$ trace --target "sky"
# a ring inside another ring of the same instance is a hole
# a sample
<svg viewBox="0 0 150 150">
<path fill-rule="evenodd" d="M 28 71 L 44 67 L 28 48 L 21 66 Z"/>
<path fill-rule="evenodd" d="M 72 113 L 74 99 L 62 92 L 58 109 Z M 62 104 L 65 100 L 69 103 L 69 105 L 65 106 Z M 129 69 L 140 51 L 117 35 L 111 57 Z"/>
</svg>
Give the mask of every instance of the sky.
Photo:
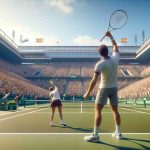
<svg viewBox="0 0 150 150">
<path fill-rule="evenodd" d="M 55 46 L 57 45 L 62 46 L 97 46 L 101 44 L 100 40 L 103 36 L 107 30 L 108 26 L 108 22 L 111 14 L 116 10 L 121 9 L 126 11 L 128 15 L 128 21 L 126 25 L 122 28 L 118 30 L 112 31 L 112 34 L 116 40 L 119 45 L 127 45 L 132 46 L 136 45 L 135 38 L 135 34 L 137 37 L 137 44 L 140 45 L 142 44 L 142 32 L 144 31 L 146 40 L 150 35 L 150 0 L 0 0 L 0 29 L 4 31 L 6 34 L 12 38 L 12 31 L 15 31 L 15 42 L 20 45 L 20 36 L 22 35 L 23 39 L 29 39 L 29 41 L 21 44 L 21 45 L 25 45 L 44 46 L 42 45 Z M 110 40 L 107 38 L 105 38 L 102 43 L 105 44 L 110 45 Z M 128 43 L 121 43 L 120 40 L 122 38 L 128 38 Z M 43 38 L 43 43 L 37 43 L 36 40 L 38 38 Z"/>
</svg>

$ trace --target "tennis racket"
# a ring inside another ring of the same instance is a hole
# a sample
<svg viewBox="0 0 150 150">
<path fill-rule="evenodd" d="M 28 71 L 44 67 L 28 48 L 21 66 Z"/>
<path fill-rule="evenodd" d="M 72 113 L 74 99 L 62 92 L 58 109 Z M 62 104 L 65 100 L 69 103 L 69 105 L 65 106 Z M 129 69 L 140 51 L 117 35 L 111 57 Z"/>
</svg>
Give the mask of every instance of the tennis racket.
<svg viewBox="0 0 150 150">
<path fill-rule="evenodd" d="M 49 84 L 54 85 L 54 82 L 51 80 L 49 80 Z"/>
<path fill-rule="evenodd" d="M 120 29 L 124 26 L 125 26 L 125 25 L 127 22 L 128 18 L 127 13 L 123 10 L 117 10 L 111 14 L 109 21 L 109 23 L 107 31 L 111 31 L 115 30 Z M 107 35 L 104 35 L 102 39 L 99 41 L 102 41 L 105 37 Z"/>
</svg>

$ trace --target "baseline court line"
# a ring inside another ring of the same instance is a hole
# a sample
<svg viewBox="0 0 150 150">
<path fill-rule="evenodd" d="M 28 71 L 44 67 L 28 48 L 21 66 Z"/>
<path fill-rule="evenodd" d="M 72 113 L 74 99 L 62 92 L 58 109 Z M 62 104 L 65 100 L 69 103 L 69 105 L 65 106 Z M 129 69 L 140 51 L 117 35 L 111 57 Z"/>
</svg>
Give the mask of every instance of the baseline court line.
<svg viewBox="0 0 150 150">
<path fill-rule="evenodd" d="M 25 113 L 24 113 L 17 115 L 12 116 L 7 118 L 0 119 L 0 122 L 2 122 L 2 121 L 14 118 L 25 115 L 33 113 L 37 111 L 43 110 L 47 108 L 43 108 L 43 109 L 36 110 Z"/>
<path fill-rule="evenodd" d="M 150 114 L 150 113 L 141 111 L 129 109 L 130 108 L 121 108 L 123 109 L 132 111 L 145 114 Z"/>
<path fill-rule="evenodd" d="M 35 109 L 38 109 L 36 108 L 32 108 L 30 109 L 26 109 L 13 111 L 9 111 L 6 113 L 0 113 L 0 116 L 9 115 L 23 112 L 28 111 Z"/>
<path fill-rule="evenodd" d="M 0 133 L 0 135 L 79 135 L 90 134 L 92 133 Z M 121 134 L 128 135 L 150 135 L 150 133 L 123 133 Z M 111 133 L 99 133 L 99 135 L 109 135 L 113 133 Z"/>
</svg>

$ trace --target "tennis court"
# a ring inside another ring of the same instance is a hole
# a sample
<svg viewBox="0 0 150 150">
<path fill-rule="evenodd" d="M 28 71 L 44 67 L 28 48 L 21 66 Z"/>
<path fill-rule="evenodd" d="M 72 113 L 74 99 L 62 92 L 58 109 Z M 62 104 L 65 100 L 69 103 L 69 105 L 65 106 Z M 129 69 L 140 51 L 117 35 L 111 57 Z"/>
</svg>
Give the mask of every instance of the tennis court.
<svg viewBox="0 0 150 150">
<path fill-rule="evenodd" d="M 123 139 L 119 141 L 111 137 L 111 134 L 114 130 L 114 124 L 111 112 L 109 107 L 104 108 L 102 115 L 103 115 L 103 121 L 101 127 L 100 135 L 101 143 L 87 143 L 83 141 L 84 136 L 88 135 L 92 132 L 93 126 L 93 109 L 94 103 L 86 104 L 82 103 L 76 103 L 72 102 L 64 106 L 63 113 L 64 111 L 64 119 L 68 127 L 61 127 L 60 124 L 59 115 L 56 111 L 55 122 L 56 126 L 52 127 L 49 125 L 50 109 L 49 107 L 20 107 L 18 111 L 0 111 L 0 144 L 3 150 L 10 149 L 20 150 L 35 149 L 40 149 L 44 150 L 49 149 L 70 149 L 74 150 L 83 149 L 89 150 L 102 149 L 150 149 L 150 107 L 145 108 L 131 107 L 133 108 L 123 107 L 119 108 L 121 114 L 122 120 L 122 125 Z"/>
</svg>

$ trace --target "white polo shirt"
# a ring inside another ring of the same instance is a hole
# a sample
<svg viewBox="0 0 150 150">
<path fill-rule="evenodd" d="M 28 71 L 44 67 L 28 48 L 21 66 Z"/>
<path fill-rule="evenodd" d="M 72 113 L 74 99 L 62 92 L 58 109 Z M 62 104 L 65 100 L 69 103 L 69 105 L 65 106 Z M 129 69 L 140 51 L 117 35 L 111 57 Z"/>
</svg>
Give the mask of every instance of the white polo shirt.
<svg viewBox="0 0 150 150">
<path fill-rule="evenodd" d="M 101 79 L 100 83 L 99 88 L 110 88 L 117 87 L 117 74 L 119 62 L 119 59 L 120 57 L 118 52 L 113 52 L 112 56 L 110 58 L 106 59 L 104 59 L 104 58 L 100 60 L 100 61 L 96 63 L 95 67 L 94 72 L 97 72 L 101 74 Z"/>
<path fill-rule="evenodd" d="M 57 89 L 56 85 L 54 90 L 50 92 L 50 97 L 53 96 L 52 99 L 52 101 L 59 99 L 60 101 L 60 96 L 58 91 L 58 87 Z"/>
</svg>

